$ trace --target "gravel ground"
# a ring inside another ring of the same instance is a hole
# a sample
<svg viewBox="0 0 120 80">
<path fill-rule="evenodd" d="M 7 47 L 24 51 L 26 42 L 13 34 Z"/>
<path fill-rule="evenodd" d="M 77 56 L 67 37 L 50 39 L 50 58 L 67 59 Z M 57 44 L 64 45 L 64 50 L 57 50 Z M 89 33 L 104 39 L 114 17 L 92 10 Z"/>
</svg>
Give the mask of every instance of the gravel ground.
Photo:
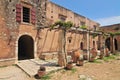
<svg viewBox="0 0 120 80">
<path fill-rule="evenodd" d="M 106 61 L 108 62 L 102 61 L 102 63 L 90 63 L 88 62 L 83 65 L 85 66 L 78 66 L 80 67 L 75 66 L 72 70 L 68 71 L 62 70 L 54 73 L 49 76 L 52 76 L 50 80 L 80 80 L 79 77 L 81 75 L 83 75 L 88 76 L 94 80 L 120 80 L 120 60 L 119 60 L 113 59 L 115 60 Z"/>
<path fill-rule="evenodd" d="M 89 62 L 86 63 L 82 66 L 73 66 L 75 67 L 71 70 L 67 71 L 63 69 L 52 73 L 51 74 L 43 79 L 41 80 L 85 80 L 87 79 L 81 79 L 78 77 L 84 77 L 86 76 L 90 78 L 88 79 L 87 80 L 120 80 L 120 57 L 119 57 L 116 59 L 107 61 L 103 61 L 103 59 L 100 63 L 98 62 L 91 63 Z M 0 67 L 0 80 L 36 80 L 32 78 L 31 78 L 22 71 L 22 70 L 15 66 L 9 66 L 7 67 Z M 46 79 L 50 77 L 48 76 L 50 76 L 51 79 Z"/>
</svg>

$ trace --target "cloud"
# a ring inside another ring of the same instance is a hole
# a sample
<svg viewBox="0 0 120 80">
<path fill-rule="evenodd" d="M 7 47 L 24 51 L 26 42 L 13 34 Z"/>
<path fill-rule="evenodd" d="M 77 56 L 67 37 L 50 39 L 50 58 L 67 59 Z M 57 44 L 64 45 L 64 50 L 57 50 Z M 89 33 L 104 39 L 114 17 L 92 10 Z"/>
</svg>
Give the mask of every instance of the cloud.
<svg viewBox="0 0 120 80">
<path fill-rule="evenodd" d="M 113 16 L 115 17 L 103 18 L 95 20 L 97 22 L 101 24 L 101 26 L 103 26 L 115 24 L 120 23 L 120 16 Z"/>
</svg>

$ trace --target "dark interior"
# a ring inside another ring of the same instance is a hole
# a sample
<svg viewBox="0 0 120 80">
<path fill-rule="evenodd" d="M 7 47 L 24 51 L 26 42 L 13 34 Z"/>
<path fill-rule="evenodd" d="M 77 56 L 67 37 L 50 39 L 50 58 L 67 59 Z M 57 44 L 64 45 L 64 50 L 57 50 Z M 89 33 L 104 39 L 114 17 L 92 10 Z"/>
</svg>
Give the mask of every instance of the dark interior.
<svg viewBox="0 0 120 80">
<path fill-rule="evenodd" d="M 34 58 L 34 42 L 32 38 L 32 37 L 26 35 L 22 35 L 24 36 L 21 36 L 18 42 L 18 60 L 32 59 Z"/>
</svg>

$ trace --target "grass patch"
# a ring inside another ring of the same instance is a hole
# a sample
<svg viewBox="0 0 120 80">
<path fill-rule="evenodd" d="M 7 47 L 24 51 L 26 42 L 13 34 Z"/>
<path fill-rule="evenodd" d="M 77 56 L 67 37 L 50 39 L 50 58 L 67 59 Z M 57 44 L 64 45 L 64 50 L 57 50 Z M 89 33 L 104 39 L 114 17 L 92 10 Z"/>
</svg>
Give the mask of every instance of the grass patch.
<svg viewBox="0 0 120 80">
<path fill-rule="evenodd" d="M 40 79 L 42 80 L 50 80 L 51 78 L 52 77 L 48 74 L 47 74 Z"/>
<path fill-rule="evenodd" d="M 73 68 L 69 70 L 64 69 L 64 71 L 63 69 L 61 73 L 64 74 L 68 71 L 69 72 L 74 73 L 78 70 L 75 68 Z"/>
<path fill-rule="evenodd" d="M 57 69 L 59 70 L 54 70 L 49 72 L 48 75 L 52 74 L 56 72 L 58 72 L 63 70 L 65 69 Z"/>
<path fill-rule="evenodd" d="M 102 61 L 99 61 L 102 59 L 95 59 L 89 63 L 102 63 Z"/>
<path fill-rule="evenodd" d="M 56 72 L 58 72 L 62 70 L 63 69 L 57 69 L 59 70 L 52 71 L 47 74 L 40 79 L 41 80 L 50 80 L 52 76 L 50 75 L 53 74 Z"/>
<path fill-rule="evenodd" d="M 71 71 L 73 73 L 74 73 L 78 70 L 76 68 L 72 68 Z"/>
<path fill-rule="evenodd" d="M 92 62 L 95 63 L 101 63 L 103 62 L 99 61 L 99 59 L 96 59 Z"/>
<path fill-rule="evenodd" d="M 118 54 L 117 52 L 114 56 L 118 57 L 119 56 L 120 56 L 119 52 Z"/>
<path fill-rule="evenodd" d="M 106 61 L 112 60 L 116 58 L 115 55 L 112 55 L 108 57 L 104 57 L 103 60 Z"/>
</svg>

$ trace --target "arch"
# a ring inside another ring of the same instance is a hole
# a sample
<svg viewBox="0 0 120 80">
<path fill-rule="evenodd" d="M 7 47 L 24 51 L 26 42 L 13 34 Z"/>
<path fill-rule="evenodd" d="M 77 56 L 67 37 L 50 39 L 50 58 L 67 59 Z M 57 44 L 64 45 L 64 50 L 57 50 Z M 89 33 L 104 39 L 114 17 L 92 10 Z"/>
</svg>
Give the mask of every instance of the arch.
<svg viewBox="0 0 120 80">
<path fill-rule="evenodd" d="M 110 39 L 111 38 L 107 38 L 105 41 L 105 45 L 110 51 L 110 44 L 111 46 Z"/>
<path fill-rule="evenodd" d="M 32 59 L 34 58 L 34 41 L 32 37 L 28 35 L 23 35 L 19 38 L 18 43 L 18 60 Z"/>
</svg>

